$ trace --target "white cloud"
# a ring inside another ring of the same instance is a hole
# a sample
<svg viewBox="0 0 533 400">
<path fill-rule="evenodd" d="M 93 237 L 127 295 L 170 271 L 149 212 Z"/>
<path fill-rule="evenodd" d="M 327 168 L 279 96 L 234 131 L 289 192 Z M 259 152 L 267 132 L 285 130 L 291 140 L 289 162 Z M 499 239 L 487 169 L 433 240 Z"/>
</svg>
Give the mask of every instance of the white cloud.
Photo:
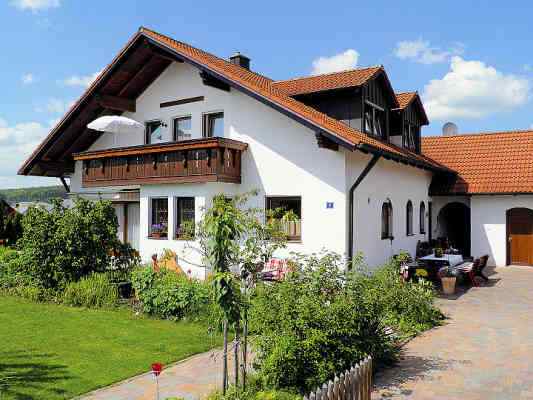
<svg viewBox="0 0 533 400">
<path fill-rule="evenodd" d="M 90 86 L 99 75 L 102 71 L 99 71 L 92 74 L 83 76 L 78 75 L 74 75 L 63 80 L 61 83 L 67 86 L 77 86 L 86 87 Z"/>
<path fill-rule="evenodd" d="M 35 13 L 52 8 L 58 8 L 60 5 L 60 0 L 13 0 L 9 3 L 13 6 L 21 10 L 29 10 Z"/>
<path fill-rule="evenodd" d="M 529 96 L 530 84 L 527 79 L 510 74 L 505 74 L 480 61 L 467 61 L 456 55 L 451 59 L 450 71 L 441 79 L 432 80 L 425 86 L 423 94 L 424 104 L 430 119 L 442 120 L 457 118 L 481 118 L 494 113 L 511 110 L 526 103 Z"/>
<path fill-rule="evenodd" d="M 25 85 L 29 85 L 35 82 L 35 78 L 33 74 L 31 73 L 26 73 L 28 74 L 24 74 L 21 78 L 21 82 Z"/>
<path fill-rule="evenodd" d="M 348 50 L 330 57 L 320 57 L 314 60 L 312 64 L 313 69 L 311 73 L 312 75 L 316 75 L 345 70 L 352 69 L 356 67 L 359 59 L 359 54 L 356 50 L 352 49 L 348 49 Z"/>
<path fill-rule="evenodd" d="M 45 179 L 41 180 L 21 177 L 17 177 L 17 170 L 43 139 L 52 127 L 38 122 L 23 122 L 11 125 L 5 120 L 0 117 L 0 187 L 4 188 L 11 187 L 17 187 L 53 184 L 55 181 Z"/>
<path fill-rule="evenodd" d="M 53 114 L 62 114 L 66 112 L 73 105 L 74 101 L 67 101 L 56 98 L 49 98 L 45 105 L 35 107 L 35 111 L 43 113 L 43 112 L 47 112 Z"/>
<path fill-rule="evenodd" d="M 407 59 L 424 64 L 431 64 L 447 62 L 452 56 L 459 55 L 464 52 L 464 44 L 458 43 L 453 47 L 448 50 L 443 50 L 437 47 L 432 47 L 429 41 L 425 41 L 421 38 L 413 41 L 399 41 L 393 53 L 400 59 Z"/>
</svg>

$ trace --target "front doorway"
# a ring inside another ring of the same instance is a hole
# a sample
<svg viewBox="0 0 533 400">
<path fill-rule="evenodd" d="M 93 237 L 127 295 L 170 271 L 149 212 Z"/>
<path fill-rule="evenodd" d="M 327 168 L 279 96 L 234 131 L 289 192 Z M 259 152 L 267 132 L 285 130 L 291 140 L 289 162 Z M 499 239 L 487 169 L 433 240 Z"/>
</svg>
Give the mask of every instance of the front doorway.
<svg viewBox="0 0 533 400">
<path fill-rule="evenodd" d="M 140 231 L 139 227 L 140 223 L 140 207 L 138 202 L 127 202 L 117 203 L 119 202 L 113 204 L 117 217 L 119 226 L 117 232 L 119 240 L 125 243 L 129 243 L 134 249 L 139 250 L 139 235 Z"/>
<path fill-rule="evenodd" d="M 440 236 L 447 238 L 451 246 L 459 250 L 460 253 L 464 256 L 471 256 L 471 223 L 470 208 L 465 204 L 458 202 L 453 202 L 445 205 L 440 211 L 438 215 L 438 222 L 440 229 Z"/>
<path fill-rule="evenodd" d="M 526 208 L 514 208 L 507 211 L 507 264 L 533 265 L 533 210 Z"/>
</svg>

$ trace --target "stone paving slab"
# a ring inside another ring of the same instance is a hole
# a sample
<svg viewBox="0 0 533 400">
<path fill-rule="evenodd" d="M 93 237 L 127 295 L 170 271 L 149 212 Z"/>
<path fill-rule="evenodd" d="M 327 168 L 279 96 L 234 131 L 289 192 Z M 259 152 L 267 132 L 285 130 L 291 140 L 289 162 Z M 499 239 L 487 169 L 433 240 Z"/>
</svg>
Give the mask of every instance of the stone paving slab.
<svg viewBox="0 0 533 400">
<path fill-rule="evenodd" d="M 164 369 L 159 378 L 160 400 L 172 397 L 184 398 L 188 400 L 201 399 L 213 391 L 221 387 L 222 363 L 222 350 L 214 350 L 209 352 L 200 354 L 179 362 Z M 156 400 L 156 387 L 154 378 L 151 373 L 146 373 L 116 384 L 94 391 L 78 398 L 82 400 Z M 233 357 L 229 356 L 229 370 L 233 371 L 234 366 Z"/>
<path fill-rule="evenodd" d="M 482 400 L 533 399 L 533 267 L 511 267 L 497 268 L 490 274 L 490 283 L 461 292 L 449 298 L 439 300 L 439 305 L 449 317 L 444 326 L 433 329 L 414 339 L 405 346 L 399 365 L 378 375 L 375 381 L 376 388 L 371 399 L 455 400 Z"/>
</svg>

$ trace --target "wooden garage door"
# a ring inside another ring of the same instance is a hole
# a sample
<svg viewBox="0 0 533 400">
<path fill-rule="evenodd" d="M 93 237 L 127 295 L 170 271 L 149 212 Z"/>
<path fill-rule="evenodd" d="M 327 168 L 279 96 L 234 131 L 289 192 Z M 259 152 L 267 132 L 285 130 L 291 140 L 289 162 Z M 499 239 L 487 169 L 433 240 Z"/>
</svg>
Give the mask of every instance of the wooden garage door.
<svg viewBox="0 0 533 400">
<path fill-rule="evenodd" d="M 507 218 L 509 261 L 512 264 L 533 265 L 533 210 L 525 208 L 516 208 L 508 211 Z"/>
</svg>

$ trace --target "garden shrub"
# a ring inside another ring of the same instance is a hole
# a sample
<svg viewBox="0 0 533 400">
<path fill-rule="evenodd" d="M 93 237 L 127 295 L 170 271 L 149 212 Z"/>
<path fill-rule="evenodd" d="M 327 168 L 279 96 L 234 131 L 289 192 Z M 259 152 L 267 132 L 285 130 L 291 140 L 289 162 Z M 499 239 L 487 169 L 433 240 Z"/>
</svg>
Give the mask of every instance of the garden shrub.
<svg viewBox="0 0 533 400">
<path fill-rule="evenodd" d="M 399 276 L 397 263 L 393 261 L 371 273 L 361 263 L 362 258 L 358 256 L 353 264 L 353 272 L 345 273 L 345 265 L 341 257 L 333 253 L 324 253 L 319 255 L 299 256 L 295 259 L 293 270 L 284 281 L 273 284 L 259 284 L 252 302 L 250 321 L 256 344 L 256 368 L 265 388 L 296 390 L 301 393 L 308 392 L 368 355 L 372 356 L 377 367 L 395 362 L 399 350 L 395 338 L 389 334 L 389 327 L 404 335 L 416 333 L 436 325 L 443 316 L 433 303 L 435 294 L 431 282 L 404 283 Z"/>
<path fill-rule="evenodd" d="M 134 270 L 132 274 L 132 283 L 137 297 L 141 303 L 143 312 L 164 318 L 179 319 L 186 317 L 193 318 L 198 318 L 204 314 L 210 302 L 210 289 L 208 283 L 193 279 L 166 269 L 156 271 L 150 266 L 146 266 Z"/>
<path fill-rule="evenodd" d="M 60 300 L 66 305 L 93 308 L 111 307 L 116 305 L 119 298 L 117 286 L 110 282 L 108 274 L 104 273 L 94 273 L 75 282 L 68 283 L 63 292 Z"/>
<path fill-rule="evenodd" d="M 93 202 L 77 198 L 72 208 L 65 208 L 59 201 L 55 201 L 51 211 L 38 207 L 31 207 L 22 219 L 23 231 L 22 237 L 18 243 L 24 262 L 24 268 L 29 277 L 39 286 L 45 288 L 60 289 L 65 287 L 67 283 L 77 281 L 93 272 L 104 272 L 109 266 L 114 252 L 118 245 L 117 232 L 118 223 L 115 212 L 110 202 L 104 201 Z"/>
<path fill-rule="evenodd" d="M 388 363 L 395 359 L 395 347 L 385 332 L 378 306 L 373 302 L 364 301 L 364 293 L 358 293 L 353 289 L 349 291 L 341 257 L 332 253 L 300 257 L 296 260 L 293 272 L 284 281 L 274 284 L 258 285 L 257 294 L 252 301 L 250 321 L 253 332 L 257 334 L 256 341 L 257 354 L 256 361 L 259 374 L 265 387 L 277 389 L 283 388 L 306 392 L 320 385 L 335 374 L 348 368 L 368 354 L 372 355 L 377 363 Z"/>
<path fill-rule="evenodd" d="M 14 245 L 20 237 L 22 233 L 22 229 L 21 222 L 22 216 L 17 212 L 8 212 L 7 207 L 9 206 L 5 202 L 0 199 L 0 239 L 6 240 L 9 245 Z"/>
<path fill-rule="evenodd" d="M 236 387 L 233 385 L 229 386 L 225 395 L 218 390 L 211 393 L 207 396 L 206 400 L 302 400 L 302 396 L 296 393 L 287 390 L 265 389 L 262 385 L 256 374 L 249 374 L 247 377 L 247 381 L 246 390 L 243 390 L 242 387 Z"/>
<path fill-rule="evenodd" d="M 394 259 L 372 273 L 359 270 L 352 273 L 350 281 L 350 289 L 354 291 L 354 295 L 364 293 L 365 301 L 374 303 L 382 316 L 382 320 L 384 324 L 395 329 L 401 335 L 408 336 L 416 334 L 438 325 L 443 318 L 443 314 L 434 304 L 436 292 L 432 283 L 423 279 L 418 282 L 404 282 L 399 273 L 399 266 L 398 261 Z"/>
</svg>

